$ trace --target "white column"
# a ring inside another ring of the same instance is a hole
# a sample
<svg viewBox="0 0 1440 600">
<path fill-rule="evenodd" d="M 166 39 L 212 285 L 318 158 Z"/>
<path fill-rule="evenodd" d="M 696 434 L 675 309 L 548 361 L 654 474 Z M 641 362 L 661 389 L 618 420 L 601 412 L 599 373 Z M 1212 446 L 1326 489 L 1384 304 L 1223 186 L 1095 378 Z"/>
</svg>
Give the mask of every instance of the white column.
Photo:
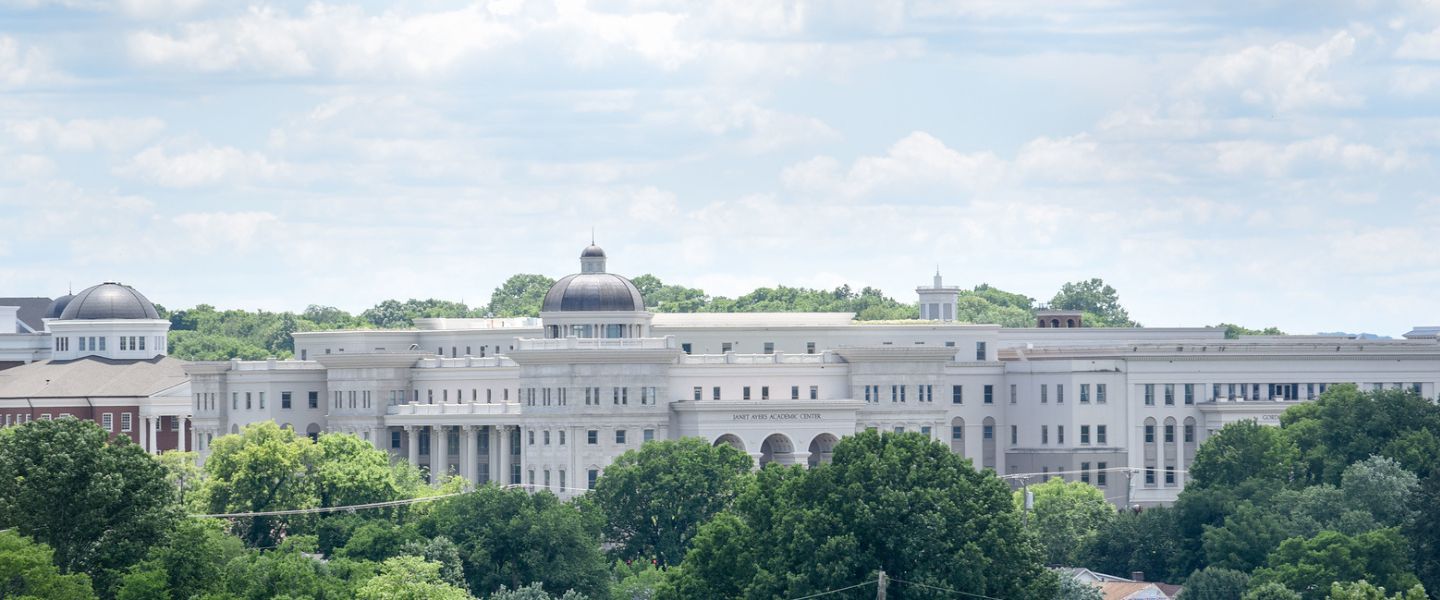
<svg viewBox="0 0 1440 600">
<path fill-rule="evenodd" d="M 180 451 L 191 451 L 190 440 L 189 425 L 190 419 L 188 415 L 183 417 L 177 417 L 180 422 L 180 430 L 177 434 L 177 446 Z"/>
<path fill-rule="evenodd" d="M 462 458 L 461 463 L 464 477 L 472 488 L 479 483 L 478 464 L 478 426 L 466 425 L 463 430 Z"/>
<path fill-rule="evenodd" d="M 499 454 L 497 465 L 500 476 L 498 480 L 501 485 L 510 485 L 512 482 L 510 475 L 511 471 L 510 466 L 511 455 L 510 454 L 510 434 L 511 426 L 498 426 L 496 429 L 499 434 Z"/>
<path fill-rule="evenodd" d="M 489 478 L 491 482 L 499 485 L 501 480 L 499 468 L 500 454 L 499 448 L 500 436 L 500 428 L 495 426 L 489 426 L 488 445 L 488 457 L 487 470 L 490 476 Z"/>
<path fill-rule="evenodd" d="M 150 452 L 149 433 L 149 419 L 143 416 L 139 418 L 139 428 L 138 433 L 139 443 L 144 451 L 148 453 Z"/>
<path fill-rule="evenodd" d="M 432 483 L 439 483 L 448 473 L 448 426 L 432 426 L 431 441 L 431 459 Z"/>
<path fill-rule="evenodd" d="M 408 461 L 411 466 L 417 468 L 419 467 L 419 427 L 407 424 L 404 428 L 407 434 L 408 448 L 407 446 Z"/>
</svg>

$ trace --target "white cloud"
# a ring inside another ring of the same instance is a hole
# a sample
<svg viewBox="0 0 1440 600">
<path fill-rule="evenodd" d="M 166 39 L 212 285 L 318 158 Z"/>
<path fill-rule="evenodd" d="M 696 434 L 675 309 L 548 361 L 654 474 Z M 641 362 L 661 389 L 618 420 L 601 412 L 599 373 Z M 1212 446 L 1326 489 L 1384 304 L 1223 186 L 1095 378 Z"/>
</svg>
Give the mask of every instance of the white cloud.
<svg viewBox="0 0 1440 600">
<path fill-rule="evenodd" d="M 48 117 L 27 119 L 14 119 L 0 122 L 0 128 L 19 143 L 70 151 L 86 151 L 101 149 L 113 151 L 129 149 L 144 143 L 164 129 L 165 125 L 162 120 L 155 118 L 77 119 L 61 121 Z"/>
<path fill-rule="evenodd" d="M 275 231 L 280 222 L 277 216 L 268 212 L 256 211 L 255 212 L 211 213 L 187 213 L 173 216 L 170 221 L 182 230 L 188 240 L 184 247 L 206 251 L 221 250 L 230 251 L 248 251 L 265 244 L 267 240 L 280 239 L 285 236 Z"/>
<path fill-rule="evenodd" d="M 1060 138 L 1040 137 L 1027 143 L 1019 152 L 1015 160 L 1015 165 L 1021 174 L 1028 179 L 1070 182 L 1101 181 L 1115 181 L 1133 178 L 1136 174 L 1132 173 L 1114 156 L 1105 156 L 1105 149 L 1093 138 L 1086 134 Z"/>
<path fill-rule="evenodd" d="M 59 77 L 50 67 L 45 55 L 36 47 L 24 47 L 13 37 L 0 34 L 0 88 L 25 86 L 30 84 L 47 83 L 55 80 Z"/>
<path fill-rule="evenodd" d="M 153 146 L 134 155 L 129 162 L 114 169 L 117 174 L 169 188 L 185 188 L 221 184 L 232 184 L 273 179 L 289 172 L 289 167 L 273 162 L 261 153 L 225 146 L 219 147 L 207 144 L 194 149 L 173 152 L 161 146 Z"/>
<path fill-rule="evenodd" d="M 1440 60 L 1440 27 L 1426 33 L 1411 32 L 1405 35 L 1401 44 L 1395 53 L 1396 57 L 1404 59 L 1433 60 Z"/>
<path fill-rule="evenodd" d="M 856 159 L 843 173 L 840 163 L 832 157 L 822 156 L 785 168 L 781 178 L 787 188 L 810 193 L 833 194 L 847 198 L 861 197 L 878 191 L 918 193 L 951 193 L 986 188 L 1002 177 L 1005 163 L 990 152 L 962 153 L 948 147 L 942 141 L 927 133 L 915 131 L 893 144 L 883 156 L 867 156 Z"/>
<path fill-rule="evenodd" d="M 668 121 L 686 120 L 707 133 L 718 136 L 741 136 L 740 144 L 747 152 L 758 153 L 769 152 L 791 146 L 837 141 L 841 136 L 837 131 L 818 118 L 783 112 L 761 106 L 751 99 L 725 100 L 722 93 L 709 92 L 671 94 L 666 98 L 678 107 L 663 118 Z"/>
<path fill-rule="evenodd" d="M 1326 77 L 1331 67 L 1351 56 L 1355 49 L 1356 39 L 1347 31 L 1340 31 L 1313 48 L 1288 41 L 1278 42 L 1268 46 L 1255 45 L 1236 52 L 1210 58 L 1198 65 L 1191 77 L 1182 84 L 1181 91 L 1208 94 L 1234 94 L 1243 102 L 1283 111 L 1318 106 L 1354 106 L 1362 101 L 1358 94 L 1340 89 Z"/>
<path fill-rule="evenodd" d="M 1405 150 L 1388 151 L 1368 144 L 1345 142 L 1335 134 L 1287 143 L 1278 143 L 1256 140 L 1218 142 L 1212 145 L 1217 169 L 1232 174 L 1258 173 L 1274 178 L 1300 174 L 1304 171 L 1337 167 L 1353 171 L 1371 171 L 1390 172 L 1412 165 L 1414 161 Z"/>
</svg>

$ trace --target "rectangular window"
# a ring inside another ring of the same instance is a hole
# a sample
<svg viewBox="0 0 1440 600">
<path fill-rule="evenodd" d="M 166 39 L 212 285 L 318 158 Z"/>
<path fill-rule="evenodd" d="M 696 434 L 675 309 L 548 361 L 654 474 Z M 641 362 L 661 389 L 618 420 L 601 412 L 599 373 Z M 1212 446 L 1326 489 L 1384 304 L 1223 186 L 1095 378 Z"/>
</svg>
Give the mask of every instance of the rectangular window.
<svg viewBox="0 0 1440 600">
<path fill-rule="evenodd" d="M 1184 384 L 1184 403 L 1187 405 L 1193 405 L 1195 400 L 1195 384 L 1188 384 Z"/>
<path fill-rule="evenodd" d="M 1040 403 L 1044 404 L 1048 403 L 1048 384 L 1041 384 L 1040 389 Z"/>
<path fill-rule="evenodd" d="M 558 433 L 558 444 L 562 446 L 566 444 L 566 431 L 561 429 Z"/>
<path fill-rule="evenodd" d="M 682 351 L 688 355 L 692 353 L 692 345 L 689 343 L 681 343 Z"/>
<path fill-rule="evenodd" d="M 693 389 L 693 396 L 695 401 L 700 401 L 702 398 L 703 388 L 700 386 L 695 386 Z M 587 395 L 587 405 L 588 403 L 588 393 Z"/>
<path fill-rule="evenodd" d="M 249 410 L 253 408 L 252 396 L 253 392 L 245 392 L 245 402 L 246 410 Z"/>
<path fill-rule="evenodd" d="M 769 388 L 768 386 L 761 386 L 761 400 L 770 400 Z"/>
<path fill-rule="evenodd" d="M 1016 404 L 1018 400 L 1018 388 L 1017 384 L 1010 384 L 1009 389 L 1009 404 Z"/>
<path fill-rule="evenodd" d="M 813 342 L 806 342 L 806 350 L 807 354 L 816 354 L 816 343 L 812 341 Z"/>
<path fill-rule="evenodd" d="M 596 469 L 589 469 L 587 472 L 587 489 L 594 489 L 597 480 L 600 472 Z"/>
<path fill-rule="evenodd" d="M 1175 388 L 1174 384 L 1165 384 L 1164 391 L 1164 395 L 1165 405 L 1175 405 Z"/>
<path fill-rule="evenodd" d="M 292 393 L 287 391 L 282 391 L 282 402 L 281 409 L 292 409 Z"/>
<path fill-rule="evenodd" d="M 763 342 L 763 354 L 774 354 L 774 342 Z"/>
<path fill-rule="evenodd" d="M 993 439 L 994 437 L 993 425 L 984 425 L 982 429 L 982 439 Z"/>
<path fill-rule="evenodd" d="M 1018 442 L 1018 426 L 1014 425 L 1010 425 L 1010 444 L 1015 446 Z"/>
<path fill-rule="evenodd" d="M 1183 439 L 1185 443 L 1194 443 L 1194 434 L 1195 426 L 1187 423 L 1184 427 Z"/>
<path fill-rule="evenodd" d="M 402 433 L 398 430 L 390 431 L 390 447 L 393 449 L 397 449 L 401 448 L 402 442 Z"/>
<path fill-rule="evenodd" d="M 959 385 L 952 385 L 952 404 L 963 404 L 963 386 Z"/>
<path fill-rule="evenodd" d="M 731 342 L 722 342 L 722 353 L 728 353 L 732 351 L 733 346 Z"/>
<path fill-rule="evenodd" d="M 594 445 L 598 444 L 598 430 L 587 430 L 587 444 Z"/>
<path fill-rule="evenodd" d="M 1041 444 L 1049 444 L 1048 426 L 1043 424 L 1041 427 Z"/>
<path fill-rule="evenodd" d="M 751 390 L 750 386 L 742 386 L 742 400 L 751 400 Z"/>
<path fill-rule="evenodd" d="M 932 428 L 929 426 L 923 426 L 920 428 L 920 432 L 927 437 L 931 437 L 932 432 Z"/>
<path fill-rule="evenodd" d="M 1148 406 L 1153 406 L 1155 403 L 1155 388 L 1154 384 L 1144 384 L 1144 404 Z"/>
<path fill-rule="evenodd" d="M 1096 485 L 1100 487 L 1105 487 L 1107 483 L 1107 462 L 1097 462 Z"/>
<path fill-rule="evenodd" d="M 615 431 L 615 444 L 626 444 L 626 430 L 620 429 Z"/>
<path fill-rule="evenodd" d="M 897 426 L 893 428 L 894 433 L 903 433 L 905 430 L 903 426 Z"/>
<path fill-rule="evenodd" d="M 1090 445 L 1090 425 L 1080 425 L 1080 434 L 1079 443 L 1082 445 Z"/>
<path fill-rule="evenodd" d="M 132 432 L 132 414 L 127 412 L 128 413 L 121 413 L 120 420 L 121 432 Z"/>
<path fill-rule="evenodd" d="M 952 440 L 963 440 L 963 427 L 957 426 L 952 427 Z"/>
<path fill-rule="evenodd" d="M 104 413 L 102 416 L 102 420 L 101 425 L 104 430 L 111 433 L 114 430 L 113 415 L 112 413 Z M 9 417 L 7 414 L 7 421 Z"/>
<path fill-rule="evenodd" d="M 142 336 L 137 339 L 139 343 L 139 350 L 142 351 L 146 350 L 145 343 L 146 337 Z M 103 348 L 103 339 L 102 341 L 102 350 Z"/>
<path fill-rule="evenodd" d="M 264 411 L 265 407 L 265 392 L 261 391 L 263 392 L 258 392 L 258 408 Z"/>
<path fill-rule="evenodd" d="M 309 391 L 307 396 L 308 402 L 308 406 L 310 409 L 314 409 L 318 408 L 318 391 Z"/>
<path fill-rule="evenodd" d="M 1153 486 L 1156 484 L 1155 469 L 1151 467 L 1147 467 L 1144 471 L 1144 484 L 1148 486 Z"/>
<path fill-rule="evenodd" d="M 127 340 L 131 338 L 128 336 L 119 336 L 119 351 L 125 351 L 129 350 Z"/>
<path fill-rule="evenodd" d="M 993 404 L 993 385 L 986 384 L 983 388 L 983 404 Z"/>
<path fill-rule="evenodd" d="M 1171 424 L 1164 425 L 1164 441 L 1167 443 L 1174 443 L 1175 439 L 1175 426 Z"/>
<path fill-rule="evenodd" d="M 818 386 L 811 385 L 809 389 L 809 399 L 814 400 L 818 400 Z"/>
<path fill-rule="evenodd" d="M 543 440 L 542 438 L 543 445 L 550 445 L 551 441 L 551 432 L 548 430 L 543 431 L 543 432 Z"/>
<path fill-rule="evenodd" d="M 1144 443 L 1155 443 L 1155 425 L 1144 425 Z"/>
<path fill-rule="evenodd" d="M 1062 425 L 1057 425 L 1057 444 L 1063 445 L 1065 443 L 1064 426 Z"/>
<path fill-rule="evenodd" d="M 714 400 L 721 400 L 721 386 L 714 386 L 712 389 L 712 396 Z"/>
<path fill-rule="evenodd" d="M 799 400 L 799 386 L 791 386 L 791 400 Z"/>
<path fill-rule="evenodd" d="M 647 442 L 654 440 L 655 430 L 653 429 L 644 429 L 642 433 L 642 441 Z"/>
<path fill-rule="evenodd" d="M 1090 473 L 1090 462 L 1081 462 L 1081 471 L 1080 478 L 1081 482 L 1089 484 L 1091 480 Z"/>
<path fill-rule="evenodd" d="M 238 410 L 238 398 L 239 392 L 232 392 L 232 410 Z"/>
<path fill-rule="evenodd" d="M 1096 425 L 1096 443 L 1102 445 L 1107 443 L 1107 425 Z"/>
<path fill-rule="evenodd" d="M 902 403 L 906 402 L 906 396 L 907 386 L 901 385 L 899 388 L 899 401 Z"/>
<path fill-rule="evenodd" d="M 99 351 L 106 351 L 106 343 L 107 337 L 102 336 L 98 338 L 99 346 Z"/>
<path fill-rule="evenodd" d="M 1080 397 L 1079 402 L 1082 404 L 1086 404 L 1090 403 L 1090 384 L 1080 384 Z"/>
<path fill-rule="evenodd" d="M 1100 383 L 1096 385 L 1096 403 L 1102 404 L 1106 403 L 1106 384 Z"/>
<path fill-rule="evenodd" d="M 976 343 L 976 361 L 983 361 L 987 360 L 987 342 L 981 341 Z"/>
</svg>

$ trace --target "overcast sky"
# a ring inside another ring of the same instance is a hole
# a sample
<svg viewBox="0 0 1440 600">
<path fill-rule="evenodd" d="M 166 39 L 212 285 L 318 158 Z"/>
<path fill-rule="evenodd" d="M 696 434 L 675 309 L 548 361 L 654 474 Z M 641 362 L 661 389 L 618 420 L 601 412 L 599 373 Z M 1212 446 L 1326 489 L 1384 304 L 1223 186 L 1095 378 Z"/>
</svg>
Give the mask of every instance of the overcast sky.
<svg viewBox="0 0 1440 600">
<path fill-rule="evenodd" d="M 1046 301 L 1062 282 L 1099 276 L 1116 287 L 1133 317 L 1147 325 L 1200 325 L 1228 321 L 1301 333 L 1340 330 L 1398 335 L 1413 325 L 1440 323 L 1440 172 L 1440 2 L 1130 2 L 1101 0 L 942 2 L 627 1 L 303 3 L 196 0 L 0 0 L 0 295 L 57 295 L 108 279 L 131 283 L 161 304 L 298 310 L 314 302 L 357 311 L 386 298 L 437 297 L 479 304 L 510 273 L 573 273 L 592 226 L 616 273 L 644 274 L 730 296 L 761 285 L 876 286 L 907 302 L 939 265 L 948 283 L 969 287 L 984 282 Z"/>
</svg>

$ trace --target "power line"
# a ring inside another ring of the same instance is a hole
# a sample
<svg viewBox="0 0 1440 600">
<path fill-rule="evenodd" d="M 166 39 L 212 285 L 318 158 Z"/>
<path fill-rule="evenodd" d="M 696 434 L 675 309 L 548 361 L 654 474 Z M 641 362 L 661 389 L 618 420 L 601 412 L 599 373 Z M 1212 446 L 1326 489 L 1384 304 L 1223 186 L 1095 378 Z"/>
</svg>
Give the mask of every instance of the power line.
<svg viewBox="0 0 1440 600">
<path fill-rule="evenodd" d="M 866 581 L 846 587 L 822 592 L 814 594 L 791 599 L 789 600 L 805 600 L 820 597 L 845 591 L 871 585 L 875 585 L 877 581 Z"/>
<path fill-rule="evenodd" d="M 903 584 L 912 585 L 923 588 L 955 594 L 979 598 L 987 600 L 1001 600 L 1001 599 L 993 597 L 941 587 L 898 579 L 887 575 L 887 579 Z"/>
</svg>

